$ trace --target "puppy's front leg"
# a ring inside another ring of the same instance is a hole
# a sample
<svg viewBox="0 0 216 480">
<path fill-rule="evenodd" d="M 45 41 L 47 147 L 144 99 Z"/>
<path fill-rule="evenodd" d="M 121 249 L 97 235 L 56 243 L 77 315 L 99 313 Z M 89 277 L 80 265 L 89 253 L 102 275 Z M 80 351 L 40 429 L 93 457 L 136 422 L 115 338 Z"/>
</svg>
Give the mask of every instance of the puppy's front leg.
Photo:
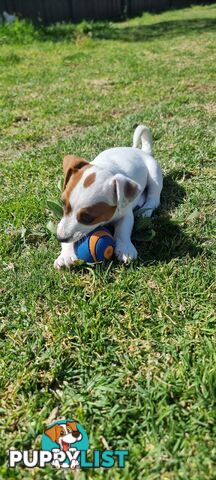
<svg viewBox="0 0 216 480">
<path fill-rule="evenodd" d="M 77 257 L 74 251 L 74 243 L 72 242 L 68 243 L 61 243 L 61 245 L 62 249 L 60 254 L 54 263 L 54 267 L 57 269 L 59 269 L 64 266 L 68 267 L 73 264 L 76 259 L 77 261 Z"/>
<path fill-rule="evenodd" d="M 134 222 L 134 216 L 132 211 L 117 221 L 115 228 L 115 232 L 114 237 L 116 243 L 115 252 L 117 258 L 125 263 L 127 263 L 137 258 L 137 251 L 131 241 L 131 235 Z"/>
</svg>

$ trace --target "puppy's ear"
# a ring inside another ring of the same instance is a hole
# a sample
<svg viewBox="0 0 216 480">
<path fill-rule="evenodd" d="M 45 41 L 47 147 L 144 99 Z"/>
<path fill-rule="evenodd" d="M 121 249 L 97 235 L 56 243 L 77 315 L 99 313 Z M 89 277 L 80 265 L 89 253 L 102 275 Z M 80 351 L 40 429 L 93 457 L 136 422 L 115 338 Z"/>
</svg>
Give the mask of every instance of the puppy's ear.
<svg viewBox="0 0 216 480">
<path fill-rule="evenodd" d="M 67 422 L 66 425 L 70 427 L 72 431 L 77 431 L 77 427 L 75 422 Z"/>
<path fill-rule="evenodd" d="M 64 180 L 64 188 L 65 188 L 72 174 L 76 172 L 85 166 L 89 165 L 89 161 L 88 163 L 85 159 L 71 155 L 66 155 L 63 160 Z"/>
<path fill-rule="evenodd" d="M 54 442 L 56 442 L 57 438 L 57 436 L 56 425 L 53 426 L 48 429 L 43 432 Z"/>
<path fill-rule="evenodd" d="M 114 198 L 117 205 L 121 208 L 123 208 L 130 204 L 139 194 L 141 194 L 142 190 L 141 186 L 136 182 L 121 174 L 116 174 L 113 179 L 113 184 Z"/>
</svg>

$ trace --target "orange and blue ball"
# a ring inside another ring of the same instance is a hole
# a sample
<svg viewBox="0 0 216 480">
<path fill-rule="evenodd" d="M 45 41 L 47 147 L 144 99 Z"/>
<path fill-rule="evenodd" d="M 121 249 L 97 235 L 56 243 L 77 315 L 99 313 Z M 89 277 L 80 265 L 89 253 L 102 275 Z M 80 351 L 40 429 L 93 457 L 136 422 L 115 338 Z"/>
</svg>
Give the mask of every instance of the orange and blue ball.
<svg viewBox="0 0 216 480">
<path fill-rule="evenodd" d="M 105 227 L 99 227 L 80 240 L 74 244 L 75 253 L 78 259 L 90 263 L 101 262 L 105 262 L 110 261 L 112 257 L 114 252 L 115 243 L 113 238 L 109 230 Z"/>
</svg>

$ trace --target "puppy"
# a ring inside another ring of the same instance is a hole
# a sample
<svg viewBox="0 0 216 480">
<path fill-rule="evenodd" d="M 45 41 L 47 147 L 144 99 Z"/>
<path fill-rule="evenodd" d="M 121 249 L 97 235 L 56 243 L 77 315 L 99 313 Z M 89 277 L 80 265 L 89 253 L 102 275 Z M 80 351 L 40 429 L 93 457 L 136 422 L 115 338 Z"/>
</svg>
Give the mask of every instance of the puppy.
<svg viewBox="0 0 216 480">
<path fill-rule="evenodd" d="M 152 213 L 159 205 L 163 181 L 161 169 L 152 155 L 152 137 L 149 129 L 143 125 L 139 125 L 134 132 L 133 141 L 133 147 L 124 147 L 112 148 L 101 153 L 90 163 L 83 159 L 70 155 L 65 157 L 63 161 L 64 177 L 64 190 L 62 196 L 64 207 L 64 215 L 57 228 L 57 238 L 62 244 L 61 253 L 54 263 L 55 268 L 59 269 L 63 266 L 70 266 L 77 259 L 74 250 L 74 243 L 100 225 L 109 224 L 114 225 L 115 254 L 119 260 L 126 263 L 137 258 L 137 251 L 131 241 L 131 237 L 134 221 L 133 210 L 138 206 L 145 206 L 145 211 L 144 215 L 150 217 Z M 141 149 L 137 148 L 141 141 Z"/>
<path fill-rule="evenodd" d="M 44 432 L 51 440 L 59 445 L 61 450 L 65 452 L 69 451 L 76 450 L 73 446 L 71 450 L 71 445 L 82 440 L 82 435 L 78 429 L 75 422 L 68 421 L 66 424 L 56 424 L 49 428 Z M 72 469 L 79 467 L 79 463 L 77 459 L 72 459 L 70 466 L 71 470 Z M 58 460 L 53 460 L 52 465 L 59 469 L 60 465 Z M 69 465 L 65 462 L 61 464 L 62 468 L 67 468 Z M 57 449 L 53 449 L 52 452 L 57 451 Z"/>
<path fill-rule="evenodd" d="M 54 442 L 59 444 L 61 450 L 65 451 L 69 450 L 71 444 L 72 444 L 81 440 L 82 436 L 79 430 L 78 430 L 75 422 L 68 422 L 65 424 L 55 424 L 54 426 L 50 427 L 46 430 L 45 429 L 45 434 Z"/>
</svg>

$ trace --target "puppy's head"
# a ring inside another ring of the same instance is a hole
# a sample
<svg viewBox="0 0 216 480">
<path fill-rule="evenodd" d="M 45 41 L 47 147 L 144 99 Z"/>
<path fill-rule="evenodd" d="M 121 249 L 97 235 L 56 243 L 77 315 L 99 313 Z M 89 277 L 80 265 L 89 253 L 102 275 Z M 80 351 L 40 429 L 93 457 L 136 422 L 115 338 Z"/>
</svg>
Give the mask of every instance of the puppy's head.
<svg viewBox="0 0 216 480">
<path fill-rule="evenodd" d="M 79 430 L 78 430 L 75 422 L 68 422 L 65 424 L 56 424 L 53 426 L 47 429 L 44 433 L 54 442 L 59 444 L 63 450 L 68 450 L 70 445 L 82 439 L 82 436 Z"/>
<path fill-rule="evenodd" d="M 122 211 L 141 193 L 141 189 L 138 184 L 122 174 L 113 175 L 107 170 L 98 167 L 90 163 L 83 159 L 71 155 L 65 157 L 63 161 L 64 177 L 64 190 L 62 194 L 62 198 L 64 205 L 64 215 L 57 228 L 57 239 L 62 242 L 77 241 L 98 226 L 110 222 L 115 219 L 116 214 Z"/>
</svg>

